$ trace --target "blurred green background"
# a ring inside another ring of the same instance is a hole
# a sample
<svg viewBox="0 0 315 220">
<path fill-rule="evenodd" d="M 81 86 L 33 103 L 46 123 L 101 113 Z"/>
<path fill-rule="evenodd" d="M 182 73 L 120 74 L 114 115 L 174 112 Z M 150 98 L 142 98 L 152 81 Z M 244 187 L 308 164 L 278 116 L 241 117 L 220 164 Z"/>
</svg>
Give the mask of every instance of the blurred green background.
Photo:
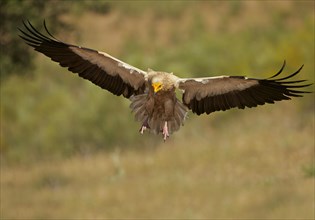
<svg viewBox="0 0 315 220">
<path fill-rule="evenodd" d="M 43 30 L 42 23 L 45 18 L 48 27 L 56 37 L 70 43 L 106 52 L 132 65 L 145 70 L 149 68 L 171 72 L 182 77 L 194 76 L 239 75 L 262 78 L 273 75 L 281 67 L 283 60 L 287 60 L 286 74 L 291 73 L 305 63 L 303 70 L 296 78 L 314 81 L 314 1 L 78 1 L 36 1 L 2 0 L 0 4 L 1 76 L 1 192 L 0 215 L 1 219 L 24 218 L 101 218 L 253 218 L 314 219 L 314 95 L 252 109 L 228 111 L 199 116 L 191 114 L 184 127 L 164 143 L 161 137 L 148 134 L 141 136 L 138 131 L 140 125 L 135 122 L 129 108 L 129 101 L 121 97 L 117 97 L 76 76 L 44 56 L 34 51 L 19 38 L 17 27 L 22 28 L 22 19 L 29 19 L 38 29 Z M 313 85 L 307 90 L 314 91 Z"/>
</svg>

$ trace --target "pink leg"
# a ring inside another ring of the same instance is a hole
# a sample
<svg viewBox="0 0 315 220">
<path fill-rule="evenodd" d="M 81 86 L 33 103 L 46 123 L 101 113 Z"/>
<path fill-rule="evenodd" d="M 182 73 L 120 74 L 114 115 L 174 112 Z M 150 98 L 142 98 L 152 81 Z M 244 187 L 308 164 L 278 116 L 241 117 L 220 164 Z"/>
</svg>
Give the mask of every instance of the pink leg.
<svg viewBox="0 0 315 220">
<path fill-rule="evenodd" d="M 163 128 L 163 138 L 165 142 L 166 140 L 169 136 L 168 128 L 167 123 L 167 121 L 165 121 Z"/>
<path fill-rule="evenodd" d="M 142 135 L 143 134 L 145 130 L 150 129 L 150 127 L 147 121 L 147 119 L 142 125 L 139 131 Z"/>
<path fill-rule="evenodd" d="M 145 125 L 142 125 L 139 131 L 142 135 L 147 128 Z"/>
</svg>

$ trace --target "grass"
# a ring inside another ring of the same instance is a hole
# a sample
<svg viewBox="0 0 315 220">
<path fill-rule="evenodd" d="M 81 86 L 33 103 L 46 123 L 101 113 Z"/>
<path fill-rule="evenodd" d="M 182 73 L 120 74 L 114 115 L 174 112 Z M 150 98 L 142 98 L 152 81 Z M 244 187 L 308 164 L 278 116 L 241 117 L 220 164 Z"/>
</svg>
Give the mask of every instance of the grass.
<svg viewBox="0 0 315 220">
<path fill-rule="evenodd" d="M 165 143 L 161 142 L 155 149 L 147 145 L 141 150 L 124 150 L 123 146 L 118 146 L 113 152 L 95 154 L 88 156 L 74 156 L 65 160 L 54 160 L 26 165 L 2 166 L 1 181 L 1 217 L 6 218 L 153 218 L 286 218 L 305 219 L 314 217 L 314 179 L 304 167 L 314 163 L 313 145 L 314 117 L 309 114 L 312 120 L 304 120 L 297 116 L 294 109 L 288 110 L 284 116 L 282 111 L 292 106 L 290 102 L 273 107 L 265 107 L 259 110 L 239 113 L 238 117 L 216 122 L 214 118 L 192 118 L 182 130 Z M 203 131 L 190 129 L 195 124 L 201 124 Z"/>
<path fill-rule="evenodd" d="M 232 218 L 314 219 L 314 94 L 302 98 L 247 110 L 231 110 L 197 117 L 191 113 L 185 125 L 165 143 L 159 137 L 147 134 L 142 136 L 137 132 L 139 128 L 128 108 L 128 100 L 118 98 L 69 73 L 45 57 L 37 56 L 33 75 L 13 76 L 1 83 L 1 194 L 0 215 L 1 219 L 96 218 Z M 68 15 L 64 18 L 74 25 L 76 32 L 69 34 L 58 33 L 57 38 L 107 52 L 131 64 L 143 69 L 150 68 L 172 72 L 184 77 L 227 74 L 266 77 L 277 71 L 283 60 L 287 59 L 287 73 L 294 71 L 304 62 L 305 66 L 299 77 L 314 82 L 314 2 L 297 3 L 293 1 L 269 2 L 249 1 L 237 3 L 219 2 L 180 3 L 176 1 L 168 8 L 157 2 L 155 9 L 140 2 L 128 8 L 124 3 L 104 5 L 110 13 L 104 15 L 88 12 L 82 13 L 78 16 Z M 83 8 L 76 8 L 78 14 Z"/>
</svg>

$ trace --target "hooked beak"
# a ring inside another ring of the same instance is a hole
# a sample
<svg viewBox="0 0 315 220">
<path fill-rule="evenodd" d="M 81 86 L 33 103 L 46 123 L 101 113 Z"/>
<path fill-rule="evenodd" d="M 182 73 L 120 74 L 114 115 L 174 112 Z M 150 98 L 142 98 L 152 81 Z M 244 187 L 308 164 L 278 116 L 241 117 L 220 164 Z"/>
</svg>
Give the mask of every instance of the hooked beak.
<svg viewBox="0 0 315 220">
<path fill-rule="evenodd" d="M 154 90 L 154 93 L 156 93 L 161 90 L 161 83 L 152 83 L 152 86 Z"/>
</svg>

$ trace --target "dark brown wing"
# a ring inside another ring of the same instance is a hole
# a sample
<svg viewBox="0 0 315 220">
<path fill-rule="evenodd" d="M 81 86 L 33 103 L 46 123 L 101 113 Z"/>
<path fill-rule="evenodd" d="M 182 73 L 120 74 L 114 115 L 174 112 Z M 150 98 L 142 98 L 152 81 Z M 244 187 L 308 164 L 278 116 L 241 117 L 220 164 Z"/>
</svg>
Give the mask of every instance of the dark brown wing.
<svg viewBox="0 0 315 220">
<path fill-rule="evenodd" d="M 134 94 L 143 93 L 145 85 L 145 78 L 146 72 L 125 63 L 105 53 L 90 49 L 65 43 L 54 38 L 49 32 L 44 21 L 44 26 L 47 32 L 51 36 L 47 36 L 37 31 L 28 20 L 27 24 L 23 21 L 26 31 L 19 29 L 21 33 L 20 37 L 29 45 L 33 47 L 37 51 L 44 54 L 49 57 L 54 61 L 58 62 L 63 67 L 68 67 L 68 70 L 74 73 L 78 73 L 80 77 L 84 78 L 116 95 L 122 95 L 127 98 Z"/>
<path fill-rule="evenodd" d="M 307 80 L 286 81 L 290 78 L 299 73 L 303 66 L 302 66 L 294 73 L 286 77 L 275 79 L 283 70 L 285 63 L 277 74 L 267 79 L 257 79 L 240 76 L 225 76 L 202 78 L 198 78 L 182 79 L 178 80 L 178 88 L 184 91 L 183 98 L 183 103 L 195 113 L 199 115 L 205 113 L 209 114 L 215 111 L 224 111 L 236 107 L 243 109 L 246 107 L 255 107 L 258 105 L 262 105 L 266 103 L 274 103 L 274 101 L 287 100 L 292 98 L 289 97 L 301 97 L 303 93 L 308 93 L 310 92 L 296 90 L 296 88 L 304 88 L 312 84 L 298 84 Z"/>
</svg>

